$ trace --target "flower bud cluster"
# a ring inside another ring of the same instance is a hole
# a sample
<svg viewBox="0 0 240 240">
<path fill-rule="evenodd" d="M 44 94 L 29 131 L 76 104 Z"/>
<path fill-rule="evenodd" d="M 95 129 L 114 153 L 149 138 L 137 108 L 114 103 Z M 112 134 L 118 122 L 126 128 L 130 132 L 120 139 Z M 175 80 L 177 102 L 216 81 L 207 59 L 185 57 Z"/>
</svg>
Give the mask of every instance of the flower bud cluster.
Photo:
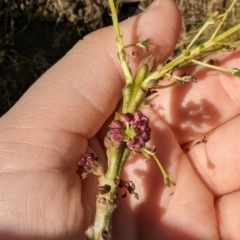
<svg viewBox="0 0 240 240">
<path fill-rule="evenodd" d="M 120 115 L 119 120 L 113 120 L 109 127 L 110 127 L 109 134 L 110 137 L 112 141 L 115 141 L 120 143 L 122 142 L 126 142 L 128 147 L 133 150 L 138 150 L 144 147 L 146 143 L 150 140 L 150 134 L 151 130 L 149 127 L 149 119 L 139 111 L 135 111 L 133 114 L 129 113 L 123 114 Z"/>
<path fill-rule="evenodd" d="M 86 153 L 82 155 L 80 161 L 79 159 L 78 165 L 80 168 L 84 168 L 85 172 L 81 175 L 82 179 L 86 179 L 89 173 L 93 173 L 95 175 L 100 176 L 104 174 L 103 164 L 102 166 L 101 162 L 98 159 L 93 153 Z"/>
<path fill-rule="evenodd" d="M 79 167 L 82 167 L 86 170 L 90 169 L 88 168 L 90 167 L 91 169 L 91 165 L 92 167 L 97 159 L 94 155 L 93 153 L 86 153 L 82 155 L 81 158 L 78 163 Z"/>
</svg>

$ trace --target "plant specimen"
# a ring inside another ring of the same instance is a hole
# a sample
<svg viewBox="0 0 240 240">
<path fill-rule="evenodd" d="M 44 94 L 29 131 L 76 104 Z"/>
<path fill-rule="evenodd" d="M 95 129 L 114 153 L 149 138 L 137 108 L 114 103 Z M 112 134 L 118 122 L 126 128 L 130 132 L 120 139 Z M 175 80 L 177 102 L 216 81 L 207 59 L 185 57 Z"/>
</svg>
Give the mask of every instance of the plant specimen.
<svg viewBox="0 0 240 240">
<path fill-rule="evenodd" d="M 177 70 L 184 70 L 185 67 L 197 65 L 229 73 L 236 77 L 240 77 L 240 70 L 237 68 L 227 68 L 215 65 L 213 60 L 207 57 L 211 54 L 220 51 L 234 51 L 239 44 L 237 41 L 230 41 L 226 38 L 240 29 L 240 23 L 227 30 L 221 32 L 221 28 L 228 15 L 231 11 L 237 0 L 234 0 L 224 13 L 213 13 L 207 20 L 192 40 L 183 49 L 179 56 L 168 59 L 166 62 L 155 66 L 155 56 L 150 55 L 141 61 L 135 75 L 132 74 L 126 55 L 126 49 L 133 46 L 138 47 L 150 52 L 155 46 L 150 43 L 149 39 L 143 40 L 133 44 L 123 45 L 123 35 L 119 27 L 118 20 L 118 11 L 119 1 L 109 0 L 109 8 L 113 23 L 118 51 L 118 57 L 124 74 L 125 86 L 122 91 L 122 100 L 118 105 L 104 141 L 108 163 L 106 170 L 100 159 L 92 153 L 87 153 L 83 154 L 79 162 L 79 167 L 83 169 L 82 178 L 86 179 L 90 173 L 98 176 L 98 194 L 96 200 L 96 211 L 94 223 L 87 229 L 86 234 L 87 239 L 101 240 L 106 240 L 111 239 L 111 217 L 118 204 L 117 192 L 119 187 L 125 189 L 124 197 L 129 193 L 138 198 L 137 189 L 132 181 L 125 181 L 120 178 L 123 167 L 128 158 L 131 154 L 135 154 L 143 156 L 147 159 L 153 158 L 162 173 L 165 185 L 171 189 L 170 194 L 173 194 L 173 189 L 176 183 L 170 177 L 164 169 L 156 153 L 155 147 L 148 144 L 151 137 L 151 130 L 148 117 L 141 112 L 141 107 L 146 106 L 151 107 L 149 103 L 149 98 L 155 95 L 157 89 L 167 88 L 176 85 L 181 86 L 186 83 L 194 83 L 198 80 L 192 75 L 185 72 L 179 75 Z M 196 44 L 196 41 L 209 25 L 214 25 L 215 29 L 209 39 L 204 42 Z M 133 51 L 132 56 L 138 56 L 137 52 Z M 201 142 L 206 143 L 205 137 Z M 166 84 L 165 78 L 169 78 Z"/>
</svg>

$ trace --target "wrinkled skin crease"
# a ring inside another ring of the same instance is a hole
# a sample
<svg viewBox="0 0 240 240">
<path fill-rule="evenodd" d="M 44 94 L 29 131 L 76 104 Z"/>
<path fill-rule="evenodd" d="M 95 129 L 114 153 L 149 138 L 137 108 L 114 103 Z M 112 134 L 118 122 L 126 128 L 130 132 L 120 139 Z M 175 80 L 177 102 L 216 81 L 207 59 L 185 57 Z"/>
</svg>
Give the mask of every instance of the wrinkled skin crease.
<svg viewBox="0 0 240 240">
<path fill-rule="evenodd" d="M 93 221 L 97 179 L 92 176 L 87 181 L 81 181 L 77 171 L 77 164 L 81 154 L 87 151 L 89 138 L 89 145 L 106 164 L 104 152 L 98 140 L 103 138 L 100 129 L 106 130 L 106 126 L 102 127 L 117 105 L 123 85 L 121 72 L 116 54 L 115 36 L 111 27 L 89 35 L 85 40 L 81 41 L 60 61 L 37 81 L 22 98 L 0 121 L 0 239 L 48 239 L 84 239 L 84 232 L 86 225 Z M 167 171 L 176 184 L 173 195 L 169 196 L 170 190 L 165 187 L 159 170 L 153 160 L 145 161 L 139 156 L 134 156 L 127 161 L 122 178 L 133 181 L 140 199 L 136 200 L 129 193 L 126 199 L 121 199 L 123 189 L 119 189 L 119 207 L 114 215 L 113 224 L 113 240 L 132 239 L 159 239 L 214 239 L 239 239 L 240 192 L 239 157 L 240 153 L 238 131 L 240 123 L 240 84 L 239 79 L 223 74 L 217 74 L 211 71 L 194 70 L 198 84 L 162 90 L 152 102 L 153 108 L 144 108 L 144 112 L 150 119 L 152 131 L 151 144 L 156 146 L 158 156 Z M 178 37 L 180 26 L 180 14 L 172 1 L 162 1 L 157 6 L 136 17 L 129 19 L 121 24 L 121 29 L 124 34 L 124 41 L 130 43 L 142 39 L 150 38 L 158 47 L 151 52 L 157 56 L 157 62 L 163 62 L 172 52 Z M 221 54 L 217 57 L 217 63 L 235 67 L 239 66 L 239 51 L 228 56 Z M 198 144 L 186 153 L 185 149 L 204 137 L 208 140 L 206 144 Z M 135 71 L 140 59 L 146 53 L 141 53 L 139 59 L 132 59 L 132 70 Z"/>
</svg>

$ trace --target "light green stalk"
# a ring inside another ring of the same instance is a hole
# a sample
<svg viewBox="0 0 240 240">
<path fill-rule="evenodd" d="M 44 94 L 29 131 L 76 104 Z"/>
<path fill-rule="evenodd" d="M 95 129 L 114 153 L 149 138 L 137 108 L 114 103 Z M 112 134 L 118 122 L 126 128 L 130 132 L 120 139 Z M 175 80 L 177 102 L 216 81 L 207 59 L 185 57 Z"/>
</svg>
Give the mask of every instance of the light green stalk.
<svg viewBox="0 0 240 240">
<path fill-rule="evenodd" d="M 169 63 L 163 66 L 152 73 L 144 80 L 142 85 L 143 89 L 147 89 L 149 81 L 156 80 L 160 79 L 164 77 L 166 73 L 171 73 L 172 70 L 186 65 L 192 62 L 192 60 L 198 57 L 201 57 L 201 55 L 205 57 L 206 55 L 206 51 L 212 47 L 217 46 L 218 48 L 218 42 L 219 42 L 227 37 L 232 34 L 240 30 L 240 23 L 211 39 L 197 46 L 196 47 L 184 52 L 178 57 L 173 60 Z M 215 52 L 216 51 L 212 50 L 211 53 Z M 219 50 L 219 48 L 216 49 Z"/>
<path fill-rule="evenodd" d="M 116 41 L 118 49 L 118 55 L 121 66 L 124 74 L 125 80 L 127 85 L 133 83 L 133 78 L 129 67 L 127 62 L 125 58 L 125 54 L 123 45 L 122 40 L 122 35 L 119 28 L 118 17 L 118 12 L 115 6 L 115 4 L 113 0 L 109 0 L 109 5 L 110 7 L 113 24 L 114 29 L 116 37 Z"/>
</svg>

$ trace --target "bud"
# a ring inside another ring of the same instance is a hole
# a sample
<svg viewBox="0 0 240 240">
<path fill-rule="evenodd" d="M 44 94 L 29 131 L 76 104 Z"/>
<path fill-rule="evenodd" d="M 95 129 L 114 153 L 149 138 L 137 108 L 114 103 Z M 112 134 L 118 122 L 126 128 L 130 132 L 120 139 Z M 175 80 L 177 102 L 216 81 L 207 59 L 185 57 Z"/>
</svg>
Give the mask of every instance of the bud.
<svg viewBox="0 0 240 240">
<path fill-rule="evenodd" d="M 133 115 L 131 113 L 127 113 L 125 114 L 121 114 L 120 117 L 120 121 L 124 123 L 130 123 L 133 119 Z"/>
<path fill-rule="evenodd" d="M 113 120 L 110 125 L 109 127 L 112 128 L 121 129 L 123 127 L 123 123 L 121 121 L 117 120 Z"/>
<path fill-rule="evenodd" d="M 240 77 L 240 70 L 236 68 L 233 68 L 231 72 L 232 75 L 238 77 Z"/>
<path fill-rule="evenodd" d="M 145 147 L 146 141 L 147 143 L 150 139 L 150 134 L 151 130 L 148 125 L 149 121 L 149 120 L 143 113 L 139 111 L 135 111 L 133 114 L 129 113 L 121 114 L 119 118 L 119 120 L 113 120 L 111 124 L 110 125 L 110 129 L 108 133 L 109 138 L 108 136 L 106 143 L 107 143 L 107 147 L 109 147 L 117 145 L 113 143 L 118 143 L 117 146 L 119 146 L 119 143 L 126 142 L 128 147 L 133 150 L 138 150 L 144 147 Z"/>
<path fill-rule="evenodd" d="M 150 72 L 153 68 L 155 64 L 156 58 L 154 55 L 151 55 L 145 58 L 140 62 L 139 67 L 143 65 L 147 65 L 148 67 L 148 71 Z"/>
<path fill-rule="evenodd" d="M 140 121 L 142 116 L 144 115 L 139 111 L 135 111 L 133 117 L 134 115 L 134 122 Z"/>
<path fill-rule="evenodd" d="M 88 164 L 89 165 L 93 165 L 97 158 L 95 157 L 93 153 L 86 153 L 82 155 L 81 158 L 78 163 L 79 167 L 84 167 Z"/>
</svg>

